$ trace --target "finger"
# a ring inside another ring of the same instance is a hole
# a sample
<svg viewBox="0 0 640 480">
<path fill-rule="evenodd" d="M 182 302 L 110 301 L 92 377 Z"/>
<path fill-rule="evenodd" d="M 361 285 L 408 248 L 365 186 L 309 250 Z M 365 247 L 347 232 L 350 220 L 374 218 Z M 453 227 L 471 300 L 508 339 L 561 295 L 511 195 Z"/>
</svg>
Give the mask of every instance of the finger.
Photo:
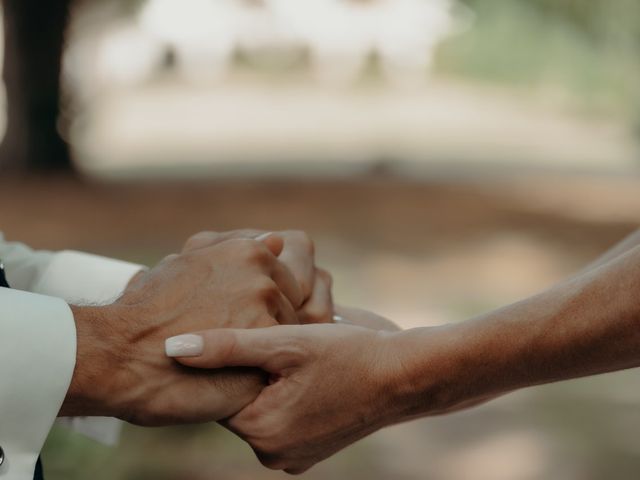
<svg viewBox="0 0 640 480">
<path fill-rule="evenodd" d="M 296 314 L 295 310 L 285 295 L 281 293 L 278 302 L 278 310 L 275 316 L 279 324 L 284 325 L 295 325 L 299 324 L 298 317 Z"/>
<path fill-rule="evenodd" d="M 158 264 L 159 265 L 167 264 L 172 262 L 179 258 L 181 256 L 178 254 L 173 253 L 164 257 Z"/>
<path fill-rule="evenodd" d="M 282 237 L 272 232 L 268 232 L 257 236 L 254 239 L 261 242 L 266 245 L 274 256 L 277 257 L 280 255 L 283 250 L 284 246 L 284 241 Z"/>
<path fill-rule="evenodd" d="M 332 296 L 332 279 L 330 274 L 324 270 L 320 269 L 316 269 L 316 279 L 314 283 L 313 291 L 309 299 L 298 312 L 298 316 L 300 323 L 304 324 L 315 323 L 333 323 L 334 306 Z"/>
<path fill-rule="evenodd" d="M 227 239 L 225 235 L 222 233 L 211 231 L 203 231 L 195 234 L 188 238 L 183 247 L 183 252 L 188 252 L 199 249 L 214 245 L 223 241 Z"/>
<path fill-rule="evenodd" d="M 271 271 L 271 277 L 281 291 L 286 297 L 294 308 L 297 309 L 302 305 L 304 298 L 299 284 L 289 268 L 275 258 Z"/>
<path fill-rule="evenodd" d="M 301 232 L 285 232 L 284 235 L 285 240 L 282 252 L 279 256 L 280 261 L 289 268 L 298 282 L 305 300 L 309 298 L 312 292 L 315 278 L 315 270 L 314 249 L 313 244 L 305 234 Z"/>
<path fill-rule="evenodd" d="M 297 329 L 303 327 L 287 326 L 275 326 L 266 328 L 252 329 L 213 329 L 172 337 L 166 340 L 165 345 L 166 355 L 174 358 L 180 363 L 189 367 L 204 368 L 220 368 L 236 366 L 257 367 L 275 374 L 276 362 L 284 363 L 291 349 L 287 350 L 286 346 L 295 335 Z"/>
<path fill-rule="evenodd" d="M 265 232 L 264 230 L 248 229 L 242 229 L 240 230 L 236 230 L 223 232 L 211 231 L 205 231 L 199 232 L 191 236 L 184 245 L 183 252 L 187 252 L 215 245 L 231 239 L 253 239 L 270 232 Z"/>
</svg>

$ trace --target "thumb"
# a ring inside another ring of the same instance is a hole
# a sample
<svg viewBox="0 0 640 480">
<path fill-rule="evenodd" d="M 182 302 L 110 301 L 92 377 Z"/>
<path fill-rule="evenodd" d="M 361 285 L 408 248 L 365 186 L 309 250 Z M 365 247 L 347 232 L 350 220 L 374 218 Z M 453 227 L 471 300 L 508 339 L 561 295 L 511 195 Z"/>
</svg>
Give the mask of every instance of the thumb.
<svg viewBox="0 0 640 480">
<path fill-rule="evenodd" d="M 165 341 L 165 351 L 167 356 L 175 358 L 179 363 L 190 367 L 211 369 L 237 366 L 256 367 L 275 374 L 286 359 L 282 353 L 286 349 L 287 339 L 291 337 L 286 330 L 291 327 L 281 326 L 275 326 L 258 329 L 213 329 L 171 337 Z"/>
<path fill-rule="evenodd" d="M 284 242 L 283 238 L 279 235 L 269 232 L 270 233 L 263 234 L 255 238 L 256 241 L 259 241 L 266 245 L 274 256 L 278 257 L 282 251 L 284 247 Z"/>
</svg>

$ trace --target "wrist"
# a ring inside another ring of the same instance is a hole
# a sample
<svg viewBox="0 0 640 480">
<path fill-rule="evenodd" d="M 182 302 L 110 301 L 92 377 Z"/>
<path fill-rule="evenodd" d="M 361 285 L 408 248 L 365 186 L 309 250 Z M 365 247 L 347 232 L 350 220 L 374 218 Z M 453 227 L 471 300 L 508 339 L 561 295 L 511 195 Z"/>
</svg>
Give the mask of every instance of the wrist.
<svg viewBox="0 0 640 480">
<path fill-rule="evenodd" d="M 125 290 L 133 286 L 139 281 L 143 278 L 148 269 L 145 267 L 140 270 L 133 275 L 129 280 L 125 289 Z"/>
<path fill-rule="evenodd" d="M 60 412 L 58 416 L 118 416 L 119 412 L 117 405 L 118 393 L 122 388 L 118 387 L 122 370 L 123 356 L 118 353 L 122 351 L 117 331 L 111 327 L 119 316 L 118 307 L 110 306 L 71 306 L 76 326 L 76 362 L 72 379 Z"/>
<path fill-rule="evenodd" d="M 391 391 L 395 422 L 405 421 L 425 416 L 438 415 L 454 411 L 468 404 L 476 403 L 481 399 L 491 397 L 490 386 L 480 380 L 485 374 L 481 371 L 493 362 L 479 343 L 479 338 L 472 333 L 465 330 L 470 326 L 463 324 L 418 328 L 391 334 L 389 340 L 394 365 L 388 379 Z"/>
</svg>

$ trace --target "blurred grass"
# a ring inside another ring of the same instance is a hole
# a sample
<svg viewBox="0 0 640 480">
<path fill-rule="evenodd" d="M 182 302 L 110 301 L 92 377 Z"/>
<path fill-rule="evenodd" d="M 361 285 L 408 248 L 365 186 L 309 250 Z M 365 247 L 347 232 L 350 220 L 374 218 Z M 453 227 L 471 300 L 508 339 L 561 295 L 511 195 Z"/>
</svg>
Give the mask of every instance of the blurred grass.
<svg viewBox="0 0 640 480">
<path fill-rule="evenodd" d="M 494 0 L 490 1 L 466 0 L 466 4 L 476 13 L 475 22 L 469 30 L 445 43 L 438 54 L 438 69 L 442 72 L 485 83 L 514 86 L 554 93 L 556 97 L 591 112 L 621 115 L 637 125 L 640 133 L 640 29 L 640 3 L 635 0 Z"/>
<path fill-rule="evenodd" d="M 54 427 L 42 453 L 47 478 L 54 480 L 82 480 L 89 478 L 96 480 L 206 480 L 216 479 L 233 480 L 246 480 L 259 478 L 265 480 L 285 477 L 282 472 L 272 472 L 261 467 L 248 446 L 242 440 L 214 424 L 147 429 L 125 424 L 121 442 L 117 447 L 107 447 L 61 427 Z M 308 475 L 308 479 L 339 478 L 375 478 L 374 473 L 378 467 L 377 455 L 369 442 L 362 442 L 338 456 L 336 460 Z"/>
</svg>

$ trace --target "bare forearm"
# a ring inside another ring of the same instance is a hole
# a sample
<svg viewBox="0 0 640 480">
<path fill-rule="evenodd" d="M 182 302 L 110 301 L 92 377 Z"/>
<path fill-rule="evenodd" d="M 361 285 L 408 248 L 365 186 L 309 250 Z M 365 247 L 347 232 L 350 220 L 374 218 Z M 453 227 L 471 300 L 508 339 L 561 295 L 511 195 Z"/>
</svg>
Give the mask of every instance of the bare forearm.
<svg viewBox="0 0 640 480">
<path fill-rule="evenodd" d="M 585 273 L 536 296 L 464 323 L 432 329 L 419 329 L 398 335 L 401 350 L 412 357 L 403 359 L 405 371 L 410 372 L 403 390 L 404 414 L 410 417 L 451 411 L 523 387 L 594 374 L 640 366 L 640 313 L 635 297 L 640 285 L 640 248 L 634 248 L 614 261 Z"/>
<path fill-rule="evenodd" d="M 110 306 L 100 307 L 87 307 L 71 306 L 76 324 L 77 340 L 77 358 L 73 377 L 67 395 L 58 416 L 117 416 L 119 412 L 115 408 L 109 401 L 114 401 L 117 391 L 113 384 L 117 379 L 120 369 L 118 363 L 119 357 L 112 353 L 120 348 L 110 348 L 107 342 L 113 342 L 117 337 L 116 332 L 109 331 L 109 319 L 115 315 L 116 309 Z"/>
</svg>

